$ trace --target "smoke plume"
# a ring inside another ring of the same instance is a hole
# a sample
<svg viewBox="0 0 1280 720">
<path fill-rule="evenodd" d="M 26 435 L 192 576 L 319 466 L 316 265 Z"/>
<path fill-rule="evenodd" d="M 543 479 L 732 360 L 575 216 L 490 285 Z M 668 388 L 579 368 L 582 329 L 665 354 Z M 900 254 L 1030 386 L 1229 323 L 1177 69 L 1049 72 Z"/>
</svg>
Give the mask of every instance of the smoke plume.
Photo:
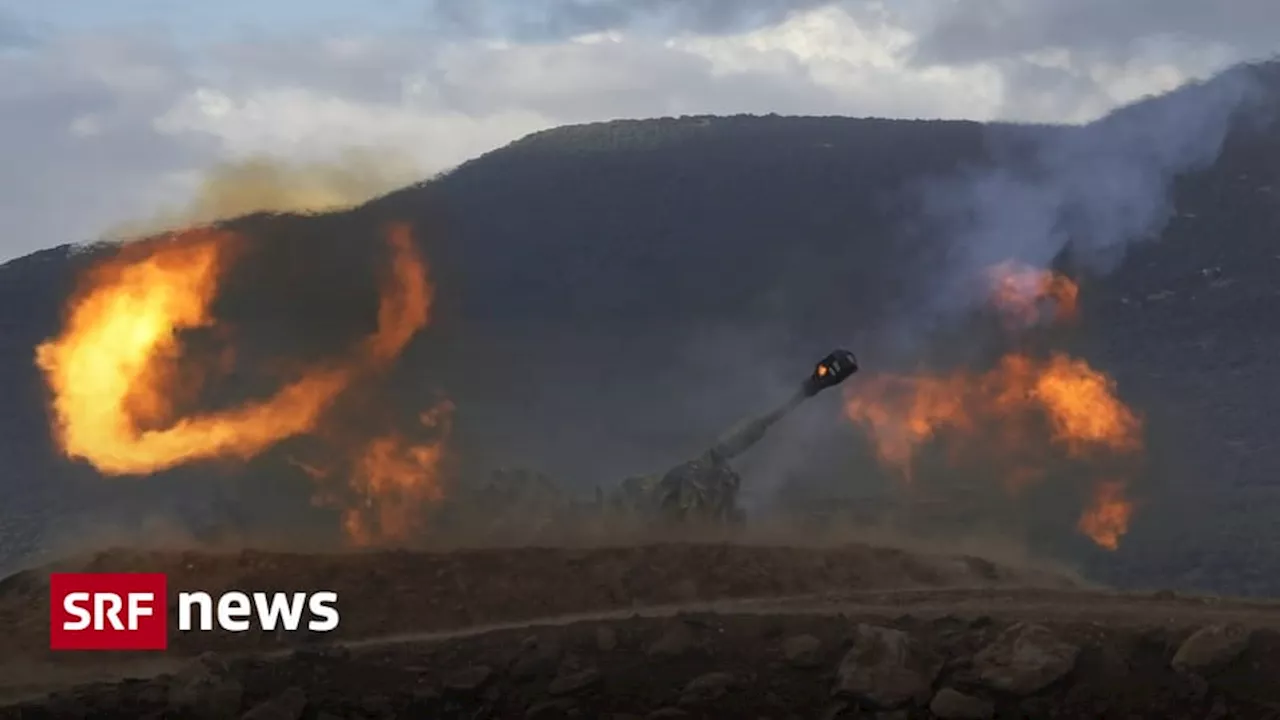
<svg viewBox="0 0 1280 720">
<path fill-rule="evenodd" d="M 1258 109 L 1264 97 L 1253 66 L 1241 66 L 1204 82 L 1192 83 L 1166 95 L 1141 101 L 1087 125 L 1066 127 L 993 127 L 989 139 L 1004 161 L 925 185 L 924 202 L 926 225 L 950 238 L 946 279 L 931 311 L 938 314 L 967 310 L 986 300 L 985 271 L 994 265 L 1011 259 L 1046 268 L 1069 246 L 1072 258 L 1084 270 L 1104 273 L 1113 269 L 1133 244 L 1157 237 L 1173 214 L 1172 185 L 1177 176 L 1209 166 L 1216 160 L 1232 127 L 1245 110 Z"/>
<path fill-rule="evenodd" d="M 185 206 L 163 210 L 148 220 L 130 223 L 113 230 L 109 235 L 118 238 L 148 235 L 176 228 L 201 225 L 258 212 L 316 213 L 347 209 L 420 179 L 421 170 L 403 159 L 403 154 L 371 149 L 350 149 L 327 161 L 300 162 L 262 156 L 223 163 L 214 167 L 202 176 L 192 198 Z"/>
</svg>

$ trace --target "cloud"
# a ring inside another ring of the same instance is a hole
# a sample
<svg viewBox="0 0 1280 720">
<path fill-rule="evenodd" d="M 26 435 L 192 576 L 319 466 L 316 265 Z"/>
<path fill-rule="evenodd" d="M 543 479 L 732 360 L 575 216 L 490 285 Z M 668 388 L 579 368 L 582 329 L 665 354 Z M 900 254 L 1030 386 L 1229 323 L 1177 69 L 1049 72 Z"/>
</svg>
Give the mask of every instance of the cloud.
<svg viewBox="0 0 1280 720">
<path fill-rule="evenodd" d="M 1101 0 L 952 0 L 923 34 L 918 47 L 921 60 L 941 64 L 970 63 L 1037 53 L 1060 51 L 1107 56 L 1120 59 L 1150 51 L 1152 45 L 1163 45 L 1168 50 L 1224 52 L 1237 57 L 1255 59 L 1277 52 L 1275 28 L 1280 26 L 1280 4 L 1270 0 L 1126 0 L 1122 2 Z"/>
<path fill-rule="evenodd" d="M 64 38 L 0 55 L 0 153 L 5 157 L 0 172 L 0 257 L 63 242 L 89 239 L 108 222 L 122 220 L 166 195 L 169 172 L 203 162 L 212 155 L 197 142 L 175 142 L 154 133 L 149 120 L 165 110 L 176 94 L 191 81 L 181 72 L 181 59 L 168 48 L 141 38 Z"/>
<path fill-rule="evenodd" d="M 1036 120 L 1088 120 L 1147 93 L 1164 91 L 1242 58 L 1226 24 L 1207 22 L 1175 48 L 1161 32 L 1177 25 L 1168 17 L 1148 24 L 1089 0 L 1073 11 L 1066 1 L 1032 0 L 1014 9 L 967 0 L 941 5 L 923 0 L 822 2 L 602 1 L 578 0 L 531 4 L 440 0 L 429 19 L 435 30 L 427 39 L 415 30 L 319 35 L 192 43 L 155 33 L 61 34 L 45 26 L 21 45 L 0 49 L 0 236 L 0 260 L 58 243 L 91 240 L 109 229 L 188 202 L 212 167 L 258 157 L 298 163 L 332 162 L 354 148 L 398 154 L 423 178 L 536 130 L 560 124 L 631 117 L 710 113 L 761 113 Z M 1004 13 L 1014 30 L 1008 39 L 981 25 L 990 42 L 965 44 L 964 8 Z M 1107 43 L 1069 28 L 1062 12 L 1080 24 L 1109 22 Z M 1240 48 L 1267 44 L 1243 31 Z M 1144 26 L 1160 32 L 1145 41 Z M 1258 2 L 1259 22 L 1270 11 Z M 10 25 L 0 16 L 0 38 Z"/>
<path fill-rule="evenodd" d="M 624 30 L 646 35 L 668 37 L 674 34 L 719 35 L 738 33 L 776 25 L 804 11 L 835 4 L 836 0 L 541 0 L 537 2 L 513 2 L 501 0 L 429 0 L 426 13 L 451 35 L 499 37 L 523 41 L 561 40 L 587 34 Z"/>
<path fill-rule="evenodd" d="M 0 10 L 0 51 L 13 48 L 28 47 L 34 42 L 35 38 L 30 29 L 13 15 Z"/>
</svg>

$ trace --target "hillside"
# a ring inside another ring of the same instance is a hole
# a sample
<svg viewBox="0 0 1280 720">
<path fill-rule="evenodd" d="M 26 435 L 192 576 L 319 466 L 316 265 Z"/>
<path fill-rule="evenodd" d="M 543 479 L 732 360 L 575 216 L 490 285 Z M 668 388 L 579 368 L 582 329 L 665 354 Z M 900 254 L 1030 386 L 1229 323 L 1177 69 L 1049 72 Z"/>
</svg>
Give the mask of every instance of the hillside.
<svg viewBox="0 0 1280 720">
<path fill-rule="evenodd" d="M 399 365 L 394 399 L 413 413 L 438 389 L 455 402 L 462 477 L 478 476 L 502 464 L 537 467 L 579 488 L 665 467 L 697 452 L 728 424 L 786 394 L 808 363 L 835 345 L 855 349 L 867 369 L 906 368 L 925 356 L 936 362 L 973 360 L 997 349 L 994 335 L 937 333 L 925 321 L 951 253 L 946 236 L 918 221 L 921 183 L 978 167 L 1023 162 L 1031 146 L 1075 129 L 838 118 L 706 117 L 607 123 L 541 132 L 475 160 L 434 181 L 397 192 L 351 212 L 317 217 L 250 217 L 231 223 L 256 241 L 253 260 L 237 270 L 217 309 L 246 342 L 246 358 L 321 357 L 371 325 L 375 310 L 371 242 L 386 220 L 410 220 L 419 231 L 439 293 L 433 325 Z M 1122 396 L 1145 415 L 1149 433 L 1143 491 L 1133 531 L 1117 553 L 1101 553 L 1057 532 L 1068 519 L 1046 514 L 1044 545 L 1085 564 L 1094 577 L 1127 585 L 1191 587 L 1221 592 L 1280 593 L 1280 544 L 1270 520 L 1280 509 L 1280 453 L 1267 415 L 1280 404 L 1280 323 L 1272 313 L 1280 270 L 1280 135 L 1270 120 L 1234 124 L 1218 159 L 1177 179 L 1173 216 L 1156 241 L 1137 246 L 1112 273 L 1085 279 L 1080 329 L 1056 339 L 1116 377 Z M 250 525 L 275 525 L 281 513 L 306 513 L 305 480 L 273 453 L 232 474 L 195 465 L 144 479 L 110 479 L 56 457 L 48 437 L 43 384 L 32 363 L 32 347 L 58 331 L 60 307 L 87 255 L 64 246 L 0 265 L 0 395 L 6 399 L 0 455 L 7 479 L 2 560 L 23 556 L 45 537 L 65 536 L 73 513 L 92 513 L 100 525 L 135 525 L 147 515 L 189 508 L 200 518 L 214 502 Z M 756 507 L 772 505 L 784 484 L 792 496 L 878 496 L 893 480 L 877 468 L 856 429 L 840 421 L 838 397 L 822 397 L 783 426 L 741 466 Z M 1071 266 L 1065 252 L 1045 259 Z M 1141 116 L 1148 104 L 1120 111 Z"/>
</svg>

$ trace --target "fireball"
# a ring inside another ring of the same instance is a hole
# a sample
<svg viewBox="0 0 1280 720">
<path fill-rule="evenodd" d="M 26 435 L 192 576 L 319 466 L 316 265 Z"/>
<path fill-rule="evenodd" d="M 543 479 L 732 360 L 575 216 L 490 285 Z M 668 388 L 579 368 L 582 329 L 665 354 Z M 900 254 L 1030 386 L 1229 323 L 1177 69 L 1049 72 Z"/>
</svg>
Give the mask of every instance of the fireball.
<svg viewBox="0 0 1280 720">
<path fill-rule="evenodd" d="M 243 239 L 227 232 L 197 228 L 130 245 L 90 269 L 68 303 L 62 332 L 36 348 L 36 363 L 44 375 L 51 395 L 52 432 L 64 455 L 87 462 L 107 476 L 144 475 L 194 462 L 219 458 L 249 460 L 288 438 L 316 432 L 333 404 L 360 379 L 385 371 L 429 320 L 433 294 L 425 264 L 406 225 L 395 225 L 389 229 L 390 273 L 381 288 L 376 330 L 341 357 L 304 369 L 268 397 L 228 408 L 183 414 L 180 402 L 202 381 L 200 358 L 187 357 L 182 332 L 216 325 L 210 310 L 226 272 L 242 247 Z M 405 517 L 383 516 L 381 524 L 396 533 L 409 524 L 407 498 L 429 500 L 440 494 L 435 468 L 441 449 L 403 448 L 394 441 L 375 440 L 357 465 L 355 482 L 367 507 L 386 501 Z M 318 468 L 306 467 L 318 481 L 323 475 Z"/>
<path fill-rule="evenodd" d="M 1109 480 L 1101 483 L 1097 486 L 1091 503 L 1081 516 L 1077 526 L 1079 530 L 1100 546 L 1108 550 L 1118 550 L 1121 537 L 1127 533 L 1134 506 L 1125 496 L 1125 483 L 1121 481 Z"/>
<path fill-rule="evenodd" d="M 1041 324 L 1053 324 L 1073 322 L 1078 318 L 1078 301 L 1079 289 L 1077 283 L 1064 275 L 1046 270 L 1040 270 L 1010 261 L 992 267 L 988 273 L 991 303 L 999 310 L 1007 325 L 1014 330 L 1026 329 Z"/>
<path fill-rule="evenodd" d="M 911 482 L 912 463 L 924 446 L 941 441 L 950 445 L 953 460 L 978 447 L 995 451 L 1008 462 L 1003 484 L 1014 493 L 1044 474 L 1025 457 L 1043 432 L 1045 441 L 1070 457 L 1085 462 L 1135 456 L 1143 447 L 1143 420 L 1119 398 L 1114 380 L 1085 361 L 1057 351 L 1040 358 L 1024 352 L 1007 353 L 990 370 L 873 375 L 847 389 L 844 407 L 845 417 L 865 430 L 879 461 Z M 1065 276 L 1006 262 L 990 270 L 991 302 L 1011 328 L 1026 329 L 1041 323 L 1071 322 L 1077 318 L 1078 286 Z M 1125 482 L 1111 478 L 1096 485 L 1093 503 L 1081 516 L 1077 528 L 1103 548 L 1116 549 L 1132 515 L 1132 506 L 1125 498 Z"/>
</svg>

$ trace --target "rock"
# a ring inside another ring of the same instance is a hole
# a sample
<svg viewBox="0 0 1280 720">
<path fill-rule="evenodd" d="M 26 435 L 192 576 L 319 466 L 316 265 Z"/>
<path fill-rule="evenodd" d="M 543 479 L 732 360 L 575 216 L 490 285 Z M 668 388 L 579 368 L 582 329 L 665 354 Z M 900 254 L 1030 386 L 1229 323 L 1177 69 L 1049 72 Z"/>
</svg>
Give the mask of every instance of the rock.
<svg viewBox="0 0 1280 720">
<path fill-rule="evenodd" d="M 565 699 L 543 701 L 530 707 L 525 714 L 526 720 L 555 720 L 559 718 L 573 717 L 580 712 L 573 701 Z"/>
<path fill-rule="evenodd" d="M 687 578 L 678 582 L 671 586 L 671 590 L 676 598 L 681 601 L 690 602 L 698 600 L 700 596 L 699 586 L 693 578 Z"/>
<path fill-rule="evenodd" d="M 377 694 L 362 697 L 359 702 L 359 706 L 366 715 L 378 716 L 395 715 L 395 710 L 394 705 L 388 696 Z"/>
<path fill-rule="evenodd" d="M 278 695 L 255 706 L 242 716 L 242 720 L 298 720 L 303 715 L 309 699 L 301 688 L 295 686 L 287 689 Z"/>
<path fill-rule="evenodd" d="M 444 689 L 456 693 L 472 693 L 478 691 L 489 682 L 493 675 L 491 667 L 481 665 L 469 667 L 454 673 L 445 680 Z"/>
<path fill-rule="evenodd" d="M 571 694 L 599 684 L 602 679 L 601 674 L 592 667 L 581 671 L 568 674 L 563 674 L 555 678 L 548 686 L 548 694 L 555 696 Z"/>
<path fill-rule="evenodd" d="M 435 715 L 438 705 L 443 698 L 440 692 L 432 688 L 416 688 L 410 694 L 408 700 L 407 713 L 414 715 Z"/>
<path fill-rule="evenodd" d="M 597 628 L 595 632 L 596 646 L 602 652 L 610 652 L 617 648 L 618 642 L 616 632 L 611 628 L 606 626 L 602 626 Z"/>
<path fill-rule="evenodd" d="M 1056 698 L 1040 696 L 1025 698 L 1019 703 L 1018 708 L 1022 713 L 1021 717 L 1030 718 L 1052 718 L 1057 705 Z M 1131 715 L 1129 720 L 1136 720 L 1142 716 L 1135 717 Z"/>
<path fill-rule="evenodd" d="M 775 640 L 781 637 L 785 633 L 786 627 L 780 618 L 774 617 L 764 617 L 759 619 L 760 636 L 766 640 Z"/>
<path fill-rule="evenodd" d="M 153 682 L 149 682 L 139 689 L 136 696 L 139 703 L 149 706 L 156 705 L 164 705 L 167 701 L 167 688 L 162 684 Z"/>
<path fill-rule="evenodd" d="M 1248 646 L 1252 636 L 1252 632 L 1240 626 L 1228 625 L 1209 625 L 1195 632 L 1183 642 L 1174 655 L 1171 664 L 1174 669 L 1180 672 L 1205 674 L 1224 668 L 1241 655 Z"/>
<path fill-rule="evenodd" d="M 438 691 L 432 688 L 420 688 L 414 690 L 411 695 L 413 702 L 423 704 L 432 704 L 441 700 L 442 696 Z"/>
<path fill-rule="evenodd" d="M 846 711 L 850 711 L 850 703 L 842 701 L 837 701 L 827 706 L 818 716 L 818 720 L 837 720 L 846 716 Z"/>
<path fill-rule="evenodd" d="M 1132 648 L 1123 648 L 1107 642 L 1097 649 L 1096 656 L 1094 661 L 1096 672 L 1112 678 L 1126 678 L 1134 669 L 1126 652 L 1132 652 Z"/>
<path fill-rule="evenodd" d="M 528 680 L 553 675 L 561 663 L 559 658 L 537 652 L 533 652 L 517 658 L 511 667 L 510 674 L 513 679 L 520 680 Z"/>
<path fill-rule="evenodd" d="M 1080 651 L 1079 647 L 1058 638 L 1047 627 L 1018 623 L 1005 630 L 989 645 L 974 656 L 973 666 L 978 682 L 987 687 L 1019 696 L 1031 695 L 1055 683 L 1073 670 Z"/>
<path fill-rule="evenodd" d="M 949 636 L 969 630 L 969 622 L 953 614 L 946 614 L 933 620 L 932 624 L 939 633 Z"/>
<path fill-rule="evenodd" d="M 58 717 L 90 717 L 94 714 L 90 706 L 80 698 L 73 695 L 61 693 L 54 693 L 46 699 L 43 709 L 47 716 Z M 107 704 L 99 702 L 100 707 Z M 19 717 L 24 717 L 19 710 Z"/>
<path fill-rule="evenodd" d="M 531 636 L 522 642 L 522 650 L 510 667 L 510 675 L 517 680 L 529 680 L 554 674 L 559 666 L 563 655 L 563 647 L 555 641 L 550 639 L 544 640 Z"/>
<path fill-rule="evenodd" d="M 681 699 L 681 704 L 688 704 L 715 701 L 726 695 L 736 682 L 735 676 L 725 672 L 712 672 L 698 677 L 691 681 L 685 686 Z"/>
<path fill-rule="evenodd" d="M 683 655 L 692 650 L 695 644 L 695 640 L 693 632 L 686 623 L 682 622 L 671 623 L 666 632 L 646 650 L 646 654 L 652 658 L 675 657 Z"/>
<path fill-rule="evenodd" d="M 1208 696 L 1211 689 L 1208 681 L 1197 674 L 1189 674 L 1184 677 L 1185 686 L 1182 693 L 1190 700 L 1198 703 L 1204 701 Z"/>
<path fill-rule="evenodd" d="M 782 651 L 787 663 L 796 668 L 813 668 L 818 666 L 822 663 L 821 650 L 822 643 L 819 639 L 811 635 L 806 634 L 789 637 L 783 642 Z"/>
<path fill-rule="evenodd" d="M 650 713 L 646 716 L 646 720 L 677 720 L 690 717 L 689 713 L 678 708 L 666 707 L 668 708 L 661 708 Z"/>
<path fill-rule="evenodd" d="M 961 693 L 951 688 L 943 688 L 934 697 L 929 707 L 930 712 L 941 720 L 988 720 L 994 717 L 995 710 L 993 702 Z"/>
<path fill-rule="evenodd" d="M 889 628 L 861 624 L 856 627 L 852 640 L 853 645 L 843 658 L 837 670 L 836 684 L 833 694 L 852 698 L 881 710 L 896 709 L 914 700 L 924 701 L 928 697 L 933 681 L 941 667 L 940 663 L 920 651 L 905 632 Z"/>
<path fill-rule="evenodd" d="M 223 660 L 212 653 L 205 653 L 187 664 L 171 678 L 167 698 L 169 707 L 177 716 L 191 718 L 195 720 L 224 720 L 238 715 L 243 698 L 243 685 L 231 675 L 230 668 Z"/>
<path fill-rule="evenodd" d="M 292 658 L 302 661 L 308 661 L 313 662 L 319 660 L 343 660 L 351 658 L 351 649 L 341 646 L 316 646 L 296 649 L 292 653 Z"/>
</svg>

